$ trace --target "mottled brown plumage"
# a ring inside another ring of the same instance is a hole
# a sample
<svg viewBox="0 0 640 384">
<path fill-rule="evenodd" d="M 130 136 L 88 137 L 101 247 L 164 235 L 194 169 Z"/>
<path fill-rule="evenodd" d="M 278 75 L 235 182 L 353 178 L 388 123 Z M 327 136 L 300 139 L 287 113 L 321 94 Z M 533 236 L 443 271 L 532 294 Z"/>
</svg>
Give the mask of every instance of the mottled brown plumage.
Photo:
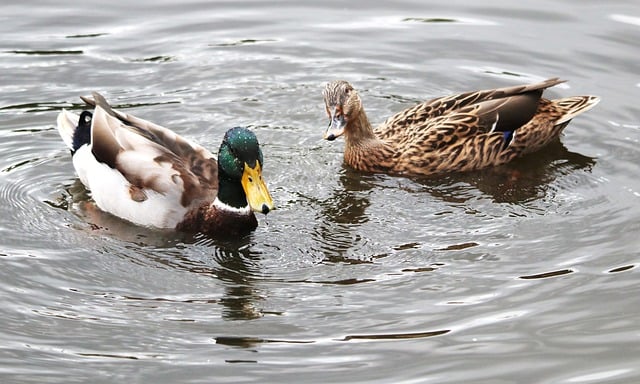
<svg viewBox="0 0 640 384">
<path fill-rule="evenodd" d="M 470 92 L 433 99 L 404 110 L 389 118 L 374 130 L 369 122 L 358 94 L 348 82 L 339 80 L 328 83 L 323 92 L 324 100 L 330 123 L 324 138 L 330 141 L 341 135 L 345 136 L 344 161 L 356 170 L 404 175 L 429 175 L 447 172 L 474 170 L 506 163 L 519 156 L 536 151 L 555 140 L 573 117 L 588 110 L 600 101 L 596 96 L 577 96 L 554 100 L 542 99 L 543 90 L 564 81 L 553 78 L 539 83 L 495 89 Z"/>
</svg>

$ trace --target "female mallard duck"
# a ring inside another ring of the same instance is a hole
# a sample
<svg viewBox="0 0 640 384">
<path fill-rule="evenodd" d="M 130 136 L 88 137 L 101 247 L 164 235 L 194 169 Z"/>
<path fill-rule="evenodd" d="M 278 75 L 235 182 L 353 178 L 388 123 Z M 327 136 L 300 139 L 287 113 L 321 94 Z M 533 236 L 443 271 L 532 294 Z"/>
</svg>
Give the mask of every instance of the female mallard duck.
<svg viewBox="0 0 640 384">
<path fill-rule="evenodd" d="M 519 156 L 536 151 L 556 139 L 572 118 L 596 105 L 600 98 L 593 96 L 577 96 L 549 101 L 541 97 L 544 89 L 563 82 L 556 78 L 533 84 L 472 92 L 432 99 L 398 113 L 388 119 L 374 130 L 369 122 L 358 94 L 347 81 L 335 81 L 328 83 L 323 92 L 326 109 L 330 122 L 324 138 L 331 141 L 344 134 L 345 138 L 344 158 L 346 163 L 357 170 L 405 175 L 427 175 L 455 171 L 468 171 L 506 163 Z"/>
<path fill-rule="evenodd" d="M 234 128 L 227 131 L 219 149 L 218 162 L 209 151 L 166 128 L 128 114 L 113 109 L 99 93 L 93 93 L 93 98 L 81 98 L 90 106 L 94 107 L 93 112 L 84 111 L 79 115 L 63 110 L 57 117 L 58 130 L 64 142 L 71 150 L 74 167 L 82 183 L 90 190 L 94 201 L 100 209 L 139 225 L 206 233 L 210 235 L 238 235 L 250 232 L 258 226 L 254 211 L 266 214 L 273 209 L 273 202 L 262 176 L 263 157 L 256 136 L 245 128 Z"/>
</svg>

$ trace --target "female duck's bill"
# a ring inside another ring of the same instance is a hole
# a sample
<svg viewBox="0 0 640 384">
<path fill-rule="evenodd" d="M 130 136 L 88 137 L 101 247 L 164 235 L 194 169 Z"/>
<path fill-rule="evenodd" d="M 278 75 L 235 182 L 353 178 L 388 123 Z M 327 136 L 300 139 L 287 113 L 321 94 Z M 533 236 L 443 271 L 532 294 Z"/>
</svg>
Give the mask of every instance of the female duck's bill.
<svg viewBox="0 0 640 384">
<path fill-rule="evenodd" d="M 332 141 L 344 134 L 344 129 L 347 124 L 347 122 L 340 106 L 336 104 L 335 106 L 327 107 L 327 111 L 329 116 L 329 125 L 324 135 L 324 140 Z"/>
</svg>

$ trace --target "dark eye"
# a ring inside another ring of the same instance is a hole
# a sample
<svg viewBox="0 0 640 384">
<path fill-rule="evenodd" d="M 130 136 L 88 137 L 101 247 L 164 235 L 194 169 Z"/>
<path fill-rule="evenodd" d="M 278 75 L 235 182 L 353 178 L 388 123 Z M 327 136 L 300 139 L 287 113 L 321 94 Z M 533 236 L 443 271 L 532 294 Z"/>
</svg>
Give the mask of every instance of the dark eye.
<svg viewBox="0 0 640 384">
<path fill-rule="evenodd" d="M 251 177 L 249 177 L 248 180 L 250 183 L 253 183 L 253 178 Z"/>
</svg>

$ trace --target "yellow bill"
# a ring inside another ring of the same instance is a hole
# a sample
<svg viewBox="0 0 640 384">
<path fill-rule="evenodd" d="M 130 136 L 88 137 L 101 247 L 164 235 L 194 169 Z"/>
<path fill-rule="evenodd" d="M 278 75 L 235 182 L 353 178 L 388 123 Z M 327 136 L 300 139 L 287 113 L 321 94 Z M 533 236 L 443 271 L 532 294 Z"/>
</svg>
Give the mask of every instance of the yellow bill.
<svg viewBox="0 0 640 384">
<path fill-rule="evenodd" d="M 274 209 L 274 206 L 272 198 L 262 177 L 261 165 L 259 161 L 256 161 L 255 167 L 251 168 L 248 164 L 244 163 L 244 169 L 241 181 L 244 190 L 249 204 L 253 211 L 265 214 Z"/>
</svg>

